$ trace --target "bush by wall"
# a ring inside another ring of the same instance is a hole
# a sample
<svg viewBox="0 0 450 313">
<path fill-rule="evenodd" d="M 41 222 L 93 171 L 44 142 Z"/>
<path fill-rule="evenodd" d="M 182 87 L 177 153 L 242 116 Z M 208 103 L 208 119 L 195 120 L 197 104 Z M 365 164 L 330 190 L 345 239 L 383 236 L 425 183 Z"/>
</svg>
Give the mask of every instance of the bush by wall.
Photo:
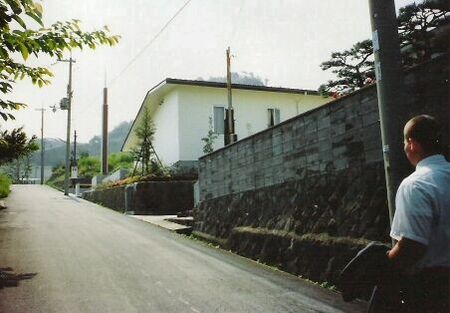
<svg viewBox="0 0 450 313">
<path fill-rule="evenodd" d="M 11 179 L 6 174 L 0 173 L 0 198 L 4 198 L 8 196 L 10 192 Z"/>
</svg>

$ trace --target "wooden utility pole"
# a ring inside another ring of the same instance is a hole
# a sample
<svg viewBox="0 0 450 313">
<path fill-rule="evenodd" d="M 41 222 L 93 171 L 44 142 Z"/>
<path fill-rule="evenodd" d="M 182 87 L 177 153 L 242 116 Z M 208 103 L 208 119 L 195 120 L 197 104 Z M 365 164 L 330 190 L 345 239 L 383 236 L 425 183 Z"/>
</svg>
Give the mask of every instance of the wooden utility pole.
<svg viewBox="0 0 450 313">
<path fill-rule="evenodd" d="M 72 65 L 77 62 L 73 58 L 71 53 L 69 60 L 57 60 L 63 62 L 69 62 L 69 82 L 67 88 L 67 125 L 66 148 L 65 173 L 64 190 L 64 194 L 67 195 L 69 194 L 69 184 L 70 162 L 70 147 L 71 125 L 71 117 L 72 97 L 73 93 L 72 86 Z"/>
<path fill-rule="evenodd" d="M 44 183 L 44 153 L 45 149 L 44 144 L 44 115 L 45 109 L 43 108 L 39 108 L 41 109 L 34 109 L 37 111 L 41 111 L 41 159 L 40 180 L 40 184 L 43 185 Z"/>
<path fill-rule="evenodd" d="M 108 104 L 107 93 L 108 95 L 107 87 L 104 87 L 103 92 L 103 105 L 102 126 L 102 174 L 107 176 L 108 172 Z"/>
<path fill-rule="evenodd" d="M 226 111 L 226 130 L 224 138 L 224 144 L 227 145 L 237 141 L 237 136 L 234 129 L 234 112 L 232 102 L 232 96 L 231 73 L 231 68 L 230 51 L 230 47 L 226 50 L 227 70 L 227 80 L 228 102 L 228 108 Z"/>
<path fill-rule="evenodd" d="M 403 126 L 406 116 L 403 101 L 404 97 L 403 90 L 403 80 L 399 40 L 395 10 L 394 0 L 369 0 L 369 4 L 371 19 L 373 47 L 374 53 L 378 103 L 385 173 L 390 222 L 392 223 L 392 219 L 395 211 L 395 197 L 396 191 L 401 182 L 407 168 L 407 164 L 403 150 Z"/>
<path fill-rule="evenodd" d="M 74 165 L 77 165 L 77 134 L 75 129 L 74 132 L 74 140 L 73 157 Z"/>
</svg>

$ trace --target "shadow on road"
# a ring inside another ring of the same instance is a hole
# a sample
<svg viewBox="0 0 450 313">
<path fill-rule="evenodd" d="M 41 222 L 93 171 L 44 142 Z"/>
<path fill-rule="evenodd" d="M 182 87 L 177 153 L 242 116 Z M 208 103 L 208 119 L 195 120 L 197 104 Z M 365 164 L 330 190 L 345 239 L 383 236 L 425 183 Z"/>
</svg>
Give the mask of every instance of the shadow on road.
<svg viewBox="0 0 450 313">
<path fill-rule="evenodd" d="M 34 278 L 37 274 L 38 273 L 14 273 L 12 268 L 11 267 L 8 267 L 4 268 L 0 268 L 0 289 L 4 288 L 5 287 L 16 287 L 18 286 L 20 281 L 22 280 L 26 280 Z"/>
</svg>

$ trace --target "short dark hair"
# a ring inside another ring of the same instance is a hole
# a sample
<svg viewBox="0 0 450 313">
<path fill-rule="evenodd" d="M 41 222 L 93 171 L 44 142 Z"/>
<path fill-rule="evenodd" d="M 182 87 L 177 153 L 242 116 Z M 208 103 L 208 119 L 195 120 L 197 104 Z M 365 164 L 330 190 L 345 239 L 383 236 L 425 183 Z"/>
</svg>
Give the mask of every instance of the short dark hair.
<svg viewBox="0 0 450 313">
<path fill-rule="evenodd" d="M 442 142 L 442 131 L 440 123 L 432 116 L 423 114 L 414 117 L 408 121 L 410 125 L 405 136 L 409 138 L 413 139 L 420 143 L 420 144 L 425 151 L 429 153 L 439 153 L 443 151 Z"/>
</svg>

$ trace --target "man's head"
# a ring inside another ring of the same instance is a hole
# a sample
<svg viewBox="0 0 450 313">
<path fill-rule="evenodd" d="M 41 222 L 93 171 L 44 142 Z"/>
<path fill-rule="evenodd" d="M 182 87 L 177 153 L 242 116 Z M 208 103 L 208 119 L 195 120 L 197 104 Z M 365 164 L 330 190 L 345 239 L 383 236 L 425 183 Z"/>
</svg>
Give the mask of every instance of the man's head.
<svg viewBox="0 0 450 313">
<path fill-rule="evenodd" d="M 427 115 L 419 115 L 409 120 L 404 127 L 404 150 L 407 157 L 411 164 L 414 166 L 423 159 L 429 156 L 442 153 L 441 136 L 441 127 L 434 117 Z"/>
</svg>

